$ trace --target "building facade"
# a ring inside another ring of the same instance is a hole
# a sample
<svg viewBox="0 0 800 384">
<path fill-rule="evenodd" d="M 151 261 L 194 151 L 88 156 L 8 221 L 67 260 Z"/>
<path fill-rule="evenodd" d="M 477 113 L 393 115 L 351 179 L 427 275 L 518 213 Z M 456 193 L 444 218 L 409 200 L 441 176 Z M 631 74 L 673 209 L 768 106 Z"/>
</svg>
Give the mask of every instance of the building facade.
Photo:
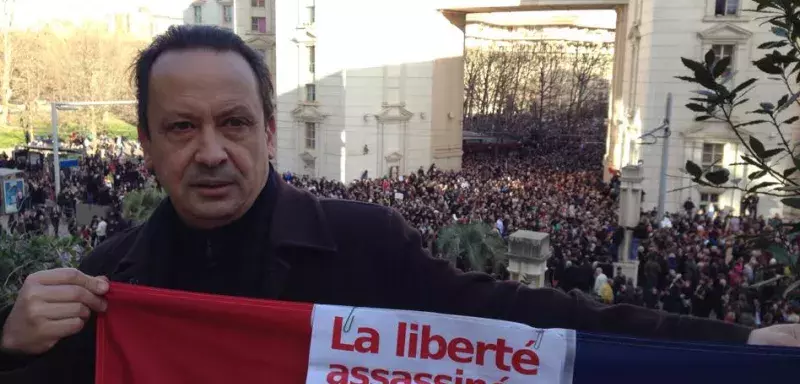
<svg viewBox="0 0 800 384">
<path fill-rule="evenodd" d="M 184 24 L 195 25 L 213 25 L 233 30 L 243 38 L 247 44 L 263 55 L 273 75 L 274 81 L 276 64 L 275 45 L 275 0 L 198 0 L 191 3 L 188 8 L 184 10 L 183 18 Z"/>
<path fill-rule="evenodd" d="M 663 141 L 652 144 L 639 138 L 662 124 L 668 92 L 674 96 L 668 152 L 666 211 L 677 211 L 689 197 L 698 205 L 740 211 L 741 191 L 693 186 L 682 170 L 687 159 L 704 166 L 735 164 L 744 150 L 730 128 L 716 122 L 694 122 L 694 113 L 683 107 L 698 89 L 674 77 L 687 74 L 680 57 L 699 59 L 710 49 L 719 57 L 732 57 L 734 84 L 755 76 L 762 79 L 750 96 L 751 100 L 772 100 L 787 92 L 779 84 L 768 80 L 751 62 L 761 55 L 758 45 L 772 39 L 772 33 L 744 10 L 756 7 L 752 0 L 444 0 L 399 2 L 386 0 L 281 0 L 275 4 L 277 68 L 282 75 L 277 78 L 278 168 L 297 173 L 348 181 L 361 177 L 365 170 L 370 177 L 410 172 L 433 163 L 444 169 L 460 169 L 463 102 L 463 57 L 467 15 L 475 13 L 544 10 L 615 9 L 614 61 L 606 156 L 602 169 L 618 169 L 631 164 L 641 164 L 646 176 L 643 209 L 650 209 L 658 205 Z M 741 132 L 758 138 L 769 148 L 776 147 L 779 139 L 768 126 L 754 125 Z M 781 206 L 773 199 L 761 198 L 758 212 L 769 215 L 782 212 Z M 744 188 L 752 166 L 734 165 L 732 178 Z M 734 119 L 749 119 L 742 113 L 753 108 L 746 105 Z"/>
</svg>

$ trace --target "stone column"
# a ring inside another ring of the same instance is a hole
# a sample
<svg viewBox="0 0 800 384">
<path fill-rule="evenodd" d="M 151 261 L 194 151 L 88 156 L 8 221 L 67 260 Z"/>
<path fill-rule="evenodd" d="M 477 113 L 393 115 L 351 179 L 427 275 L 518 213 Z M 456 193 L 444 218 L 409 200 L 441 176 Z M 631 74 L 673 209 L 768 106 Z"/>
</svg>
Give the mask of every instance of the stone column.
<svg viewBox="0 0 800 384">
<path fill-rule="evenodd" d="M 550 257 L 551 253 L 549 242 L 549 234 L 524 230 L 519 230 L 509 236 L 508 251 L 507 256 L 509 260 L 508 270 L 512 275 L 514 280 L 520 282 L 534 288 L 541 288 L 545 286 L 545 281 L 546 261 Z"/>
<path fill-rule="evenodd" d="M 619 225 L 625 227 L 625 233 L 623 242 L 619 250 L 619 262 L 615 266 L 621 267 L 623 272 L 628 278 L 632 278 L 635 284 L 637 279 L 638 265 L 639 260 L 630 260 L 630 254 L 632 250 L 633 233 L 632 229 L 638 224 L 640 218 L 641 206 L 641 200 L 643 187 L 642 183 L 644 179 L 642 166 L 637 165 L 630 165 L 622 168 L 621 174 Z"/>
</svg>

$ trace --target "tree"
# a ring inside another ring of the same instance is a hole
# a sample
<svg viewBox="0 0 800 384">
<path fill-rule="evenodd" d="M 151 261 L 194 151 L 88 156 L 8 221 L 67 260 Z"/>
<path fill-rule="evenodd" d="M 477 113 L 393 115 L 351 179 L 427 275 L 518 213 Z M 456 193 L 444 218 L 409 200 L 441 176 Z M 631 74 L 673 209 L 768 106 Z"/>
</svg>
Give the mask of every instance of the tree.
<svg viewBox="0 0 800 384">
<path fill-rule="evenodd" d="M 552 128 L 557 123 L 562 130 L 570 129 L 591 119 L 599 110 L 601 115 L 606 111 L 608 88 L 607 75 L 610 71 L 612 56 L 611 46 L 604 44 L 542 40 L 533 41 L 494 42 L 467 49 L 465 53 L 464 87 L 465 91 L 464 108 L 465 129 L 489 133 L 510 133 L 522 137 L 529 136 L 534 129 Z"/>
<path fill-rule="evenodd" d="M 12 94 L 12 90 L 10 86 L 13 60 L 12 54 L 11 29 L 13 22 L 15 0 L 1 0 L 3 8 L 0 23 L 0 29 L 2 29 L 3 43 L 3 60 L 2 77 L 0 80 L 0 108 L 3 108 L 0 112 L 0 124 L 7 124 L 8 120 L 10 101 Z"/>
<path fill-rule="evenodd" d="M 456 265 L 463 266 L 463 270 L 485 271 L 486 267 L 495 267 L 505 260 L 506 245 L 501 237 L 490 225 L 480 222 L 464 224 L 454 224 L 444 228 L 437 234 L 437 245 L 444 256 Z"/>
<path fill-rule="evenodd" d="M 746 165 L 755 169 L 748 174 L 745 187 L 730 182 L 731 172 L 723 165 L 704 168 L 688 160 L 685 169 L 695 183 L 704 186 L 740 190 L 745 194 L 779 197 L 782 203 L 791 208 L 800 209 L 800 181 L 797 177 L 800 166 L 800 155 L 797 151 L 797 143 L 791 144 L 784 133 L 784 127 L 789 127 L 800 119 L 795 106 L 800 107 L 800 31 L 800 4 L 796 1 L 770 0 L 754 0 L 757 5 L 755 11 L 764 24 L 770 25 L 775 40 L 761 44 L 758 49 L 765 51 L 764 55 L 752 63 L 771 80 L 780 83 L 787 91 L 776 100 L 763 100 L 758 102 L 758 106 L 747 113 L 756 117 L 747 121 L 738 122 L 735 117 L 744 117 L 735 113 L 751 102 L 747 94 L 754 89 L 759 79 L 751 78 L 737 84 L 731 84 L 730 58 L 718 58 L 712 50 L 707 52 L 702 62 L 682 58 L 683 63 L 691 72 L 691 76 L 678 76 L 677 78 L 702 88 L 686 107 L 697 114 L 695 121 L 720 121 L 737 136 L 745 153 L 741 157 L 741 161 L 731 165 Z M 760 234 L 745 238 L 751 248 L 769 251 L 777 260 L 791 267 L 796 279 L 798 275 L 798 251 L 794 239 L 800 232 L 800 222 L 782 224 L 788 227 L 788 231 L 764 231 Z M 768 125 L 775 131 L 781 142 L 777 148 L 767 148 L 756 136 L 747 136 L 743 129 L 747 126 Z M 800 287 L 799 280 L 786 287 L 786 294 Z"/>
<path fill-rule="evenodd" d="M 135 190 L 130 192 L 125 195 L 123 201 L 123 217 L 137 224 L 142 223 L 147 220 L 156 208 L 166 196 L 163 190 L 155 188 L 145 188 L 147 189 Z"/>
</svg>

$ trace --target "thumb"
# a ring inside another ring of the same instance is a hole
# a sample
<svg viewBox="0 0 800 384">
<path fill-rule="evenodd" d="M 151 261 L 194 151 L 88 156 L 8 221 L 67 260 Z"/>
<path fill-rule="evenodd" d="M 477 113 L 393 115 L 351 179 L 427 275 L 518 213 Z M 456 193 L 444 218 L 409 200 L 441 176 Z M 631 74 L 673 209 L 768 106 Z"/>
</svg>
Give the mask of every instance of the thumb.
<svg viewBox="0 0 800 384">
<path fill-rule="evenodd" d="M 97 277 L 90 277 L 88 281 L 86 282 L 85 287 L 92 292 L 97 295 L 103 295 L 108 292 L 110 283 L 106 276 L 99 276 Z"/>
</svg>

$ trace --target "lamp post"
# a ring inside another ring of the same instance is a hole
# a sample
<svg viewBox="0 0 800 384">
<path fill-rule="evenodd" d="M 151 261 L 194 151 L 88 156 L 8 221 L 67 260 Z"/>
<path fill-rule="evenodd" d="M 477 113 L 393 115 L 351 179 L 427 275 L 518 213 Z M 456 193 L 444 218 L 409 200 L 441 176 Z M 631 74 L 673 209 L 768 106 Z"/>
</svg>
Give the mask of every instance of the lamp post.
<svg viewBox="0 0 800 384">
<path fill-rule="evenodd" d="M 54 163 L 53 167 L 54 173 L 54 183 L 56 196 L 60 193 L 61 189 L 60 176 L 60 161 L 58 129 L 58 110 L 75 110 L 80 107 L 89 106 L 122 105 L 135 105 L 137 101 L 100 101 L 96 102 L 51 102 L 51 120 L 53 149 L 53 159 Z"/>
<path fill-rule="evenodd" d="M 669 163 L 669 139 L 671 135 L 671 129 L 672 93 L 667 93 L 665 116 L 663 122 L 659 127 L 641 136 L 640 139 L 648 138 L 654 141 L 643 143 L 645 145 L 651 145 L 656 143 L 658 139 L 662 139 L 662 148 L 661 165 L 659 183 L 659 190 L 657 210 L 657 217 L 659 221 L 663 219 L 665 212 L 666 194 L 667 182 L 666 180 Z"/>
<path fill-rule="evenodd" d="M 232 30 L 234 34 L 238 34 L 238 21 L 237 17 L 238 13 L 237 8 L 237 0 L 232 0 L 231 9 L 232 7 Z"/>
</svg>

